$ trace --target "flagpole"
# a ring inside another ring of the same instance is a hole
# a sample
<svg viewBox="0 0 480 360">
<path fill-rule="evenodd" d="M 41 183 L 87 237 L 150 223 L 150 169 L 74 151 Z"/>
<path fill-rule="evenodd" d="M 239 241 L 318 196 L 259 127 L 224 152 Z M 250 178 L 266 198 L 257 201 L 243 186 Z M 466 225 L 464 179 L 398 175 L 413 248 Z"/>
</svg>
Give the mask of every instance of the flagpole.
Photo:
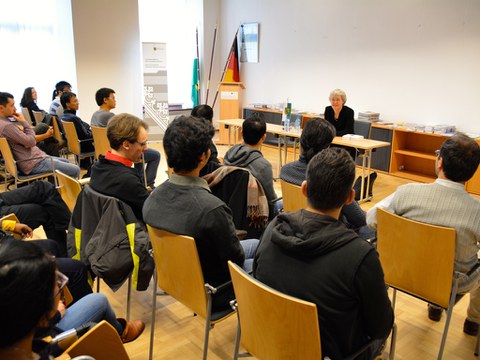
<svg viewBox="0 0 480 360">
<path fill-rule="evenodd" d="M 200 68 L 199 63 L 200 65 L 199 48 L 198 29 L 198 27 L 196 27 L 196 52 L 198 61 L 197 62 L 197 79 L 198 77 L 197 84 L 197 92 L 198 102 L 199 104 L 203 103 L 201 101 L 200 82 Z"/>
<path fill-rule="evenodd" d="M 239 28 L 238 27 L 235 35 L 234 40 L 230 49 L 229 54 L 221 77 L 221 81 L 223 81 L 223 79 L 232 55 L 233 55 L 233 47 L 235 44 L 235 40 L 238 34 L 238 32 Z M 215 96 L 213 103 L 212 108 L 215 106 L 219 91 L 220 85 L 221 84 L 218 84 Z"/>
<path fill-rule="evenodd" d="M 205 104 L 208 104 L 209 90 L 210 81 L 211 77 L 212 69 L 214 58 L 215 47 L 216 43 L 217 25 L 215 25 L 214 32 L 213 42 L 212 46 L 211 59 L 210 65 L 208 78 L 207 82 L 206 93 L 206 97 Z"/>
</svg>

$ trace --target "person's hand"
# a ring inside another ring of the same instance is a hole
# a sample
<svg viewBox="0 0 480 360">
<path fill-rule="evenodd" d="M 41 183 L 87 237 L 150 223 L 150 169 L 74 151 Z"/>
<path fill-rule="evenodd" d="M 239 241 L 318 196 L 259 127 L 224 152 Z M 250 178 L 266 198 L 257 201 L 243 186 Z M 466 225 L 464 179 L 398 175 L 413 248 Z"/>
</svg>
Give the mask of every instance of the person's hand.
<svg viewBox="0 0 480 360">
<path fill-rule="evenodd" d="M 26 121 L 23 115 L 19 113 L 16 113 L 12 114 L 12 117 L 19 122 L 21 122 Z"/>
<path fill-rule="evenodd" d="M 64 316 L 66 311 L 66 307 L 64 303 L 60 300 L 58 303 L 57 311 L 60 313 L 62 319 Z"/>
<path fill-rule="evenodd" d="M 50 126 L 46 133 L 47 136 L 48 134 L 48 137 L 52 137 L 54 133 L 53 132 L 53 127 Z"/>
<path fill-rule="evenodd" d="M 28 237 L 26 238 L 32 237 L 33 233 L 32 229 L 27 225 L 25 224 L 20 223 L 16 223 L 15 225 L 14 232 L 20 234 L 24 237 Z"/>
</svg>

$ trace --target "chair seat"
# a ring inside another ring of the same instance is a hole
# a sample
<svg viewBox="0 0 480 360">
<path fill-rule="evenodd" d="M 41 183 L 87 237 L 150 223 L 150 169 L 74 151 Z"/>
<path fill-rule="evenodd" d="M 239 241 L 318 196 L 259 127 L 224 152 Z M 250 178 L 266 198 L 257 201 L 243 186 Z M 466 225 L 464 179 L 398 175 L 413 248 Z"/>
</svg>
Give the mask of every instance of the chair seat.
<svg viewBox="0 0 480 360">
<path fill-rule="evenodd" d="M 232 308 L 228 309 L 212 312 L 211 317 L 211 322 L 215 322 L 233 314 L 234 312 Z"/>
</svg>

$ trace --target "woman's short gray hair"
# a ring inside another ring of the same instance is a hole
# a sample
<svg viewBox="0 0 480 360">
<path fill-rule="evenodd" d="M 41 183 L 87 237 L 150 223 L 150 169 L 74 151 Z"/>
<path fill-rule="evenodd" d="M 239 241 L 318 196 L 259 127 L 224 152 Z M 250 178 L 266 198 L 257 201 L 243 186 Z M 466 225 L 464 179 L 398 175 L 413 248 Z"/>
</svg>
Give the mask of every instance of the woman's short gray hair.
<svg viewBox="0 0 480 360">
<path fill-rule="evenodd" d="M 346 103 L 347 98 L 346 94 L 343 90 L 339 89 L 332 90 L 329 96 L 329 100 L 331 101 L 335 95 L 336 97 L 337 95 L 341 97 L 343 101 L 343 103 Z"/>
</svg>

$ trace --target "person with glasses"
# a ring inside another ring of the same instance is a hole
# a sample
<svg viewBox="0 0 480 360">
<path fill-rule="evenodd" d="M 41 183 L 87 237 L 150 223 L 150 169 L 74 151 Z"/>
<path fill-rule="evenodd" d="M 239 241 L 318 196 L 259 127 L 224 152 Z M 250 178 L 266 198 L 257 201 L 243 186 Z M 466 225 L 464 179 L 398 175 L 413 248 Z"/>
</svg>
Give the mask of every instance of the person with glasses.
<svg viewBox="0 0 480 360">
<path fill-rule="evenodd" d="M 377 208 L 381 208 L 398 215 L 413 220 L 439 226 L 455 228 L 456 232 L 456 249 L 454 270 L 460 273 L 458 294 L 470 293 L 470 303 L 468 308 L 463 330 L 466 334 L 474 336 L 478 334 L 480 319 L 480 265 L 478 257 L 480 238 L 480 201 L 469 194 L 465 189 L 465 182 L 471 179 L 480 164 L 480 146 L 475 140 L 462 133 L 458 133 L 443 142 L 439 151 L 435 152 L 437 156 L 435 167 L 437 178 L 435 182 L 427 184 L 413 183 L 400 186 L 395 192 L 371 208 L 367 214 L 367 223 L 375 229 L 377 225 Z M 432 305 L 428 305 L 428 318 L 434 321 L 440 321 L 443 310 Z"/>
<path fill-rule="evenodd" d="M 68 284 L 68 278 L 57 270 L 53 258 L 31 241 L 0 241 L 0 316 L 4 325 L 0 329 L 0 359 L 50 359 L 49 354 L 53 350 L 53 355 L 58 356 L 59 349 L 50 349 L 46 343 L 34 340 L 38 328 L 46 329 L 48 334 L 54 336 L 59 333 L 91 322 L 107 321 L 117 330 L 123 342 L 133 341 L 143 332 L 144 324 L 139 320 L 127 321 L 123 319 L 117 319 L 114 312 L 105 296 L 99 293 L 87 295 L 71 306 L 66 309 L 61 300 L 62 289 Z"/>
<path fill-rule="evenodd" d="M 90 185 L 92 189 L 102 194 L 117 198 L 130 206 L 138 220 L 143 220 L 142 213 L 143 204 L 150 194 L 138 172 L 134 167 L 134 163 L 140 161 L 142 155 L 148 148 L 147 142 L 148 138 L 147 134 L 148 124 L 135 116 L 130 114 L 123 113 L 116 115 L 109 120 L 107 128 L 107 137 L 112 150 L 107 152 L 106 156 L 100 155 L 99 160 L 92 165 Z"/>
<path fill-rule="evenodd" d="M 91 124 L 92 126 L 101 127 L 107 127 L 109 121 L 115 114 L 110 111 L 116 107 L 115 90 L 108 88 L 101 88 L 96 92 L 95 99 L 100 109 L 92 115 Z M 145 165 L 146 183 L 148 187 L 153 190 L 155 187 L 155 183 L 157 172 L 161 157 L 160 152 L 151 148 L 146 148 L 143 154 Z M 137 170 L 142 180 L 144 180 L 144 163 L 140 161 L 134 164 L 134 166 Z"/>
</svg>

